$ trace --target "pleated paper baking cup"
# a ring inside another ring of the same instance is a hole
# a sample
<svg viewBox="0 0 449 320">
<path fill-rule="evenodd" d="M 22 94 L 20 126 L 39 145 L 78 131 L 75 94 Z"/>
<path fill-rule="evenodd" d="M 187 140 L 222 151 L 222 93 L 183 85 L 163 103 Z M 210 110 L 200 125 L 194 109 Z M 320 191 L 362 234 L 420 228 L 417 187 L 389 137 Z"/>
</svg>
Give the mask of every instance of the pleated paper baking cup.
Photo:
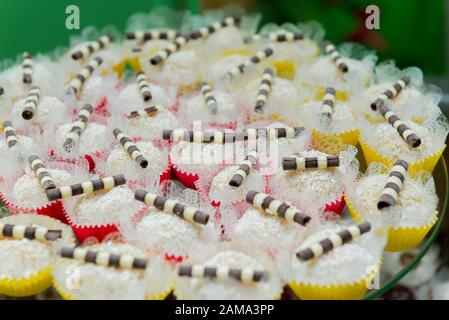
<svg viewBox="0 0 449 320">
<path fill-rule="evenodd" d="M 6 278 L 0 279 L 0 293 L 8 296 L 17 297 L 25 297 L 34 295 L 43 291 L 50 287 L 52 284 L 53 280 L 51 271 L 53 267 L 49 266 L 27 277 L 20 278 L 18 279 L 14 278 L 8 279 Z"/>
<path fill-rule="evenodd" d="M 341 215 L 343 210 L 345 206 L 345 199 L 343 195 L 340 199 L 335 200 L 332 202 L 325 204 L 324 209 L 324 211 L 328 211 Z"/>
<path fill-rule="evenodd" d="M 395 252 L 409 250 L 414 248 L 418 246 L 438 220 L 438 213 L 436 210 L 434 215 L 430 221 L 424 225 L 419 227 L 397 227 L 399 228 L 390 227 L 388 230 L 387 242 L 386 246 L 384 250 L 388 252 Z M 345 196 L 346 203 L 347 203 L 350 214 L 354 221 L 361 221 L 363 217 L 358 213 L 353 204 L 348 198 L 349 197 Z"/>
<path fill-rule="evenodd" d="M 199 175 L 197 174 L 187 172 L 180 169 L 176 164 L 172 164 L 172 169 L 175 176 L 184 186 L 196 190 L 196 187 L 195 182 L 199 179 Z"/>
<path fill-rule="evenodd" d="M 313 145 L 321 146 L 326 144 L 330 141 L 341 141 L 341 145 L 353 145 L 353 146 L 357 145 L 359 139 L 360 133 L 358 129 L 352 129 L 350 130 L 346 130 L 337 134 L 329 134 L 316 130 L 312 130 L 312 141 Z"/>
<path fill-rule="evenodd" d="M 432 173 L 438 161 L 442 155 L 446 147 L 445 143 L 437 152 L 422 159 L 416 162 L 409 162 L 408 172 L 411 177 L 414 178 L 420 177 L 422 173 Z M 373 162 L 378 162 L 383 164 L 386 166 L 385 171 L 393 165 L 395 159 L 389 158 L 380 154 L 380 153 L 370 146 L 360 137 L 359 142 L 361 146 L 367 165 Z"/>
</svg>

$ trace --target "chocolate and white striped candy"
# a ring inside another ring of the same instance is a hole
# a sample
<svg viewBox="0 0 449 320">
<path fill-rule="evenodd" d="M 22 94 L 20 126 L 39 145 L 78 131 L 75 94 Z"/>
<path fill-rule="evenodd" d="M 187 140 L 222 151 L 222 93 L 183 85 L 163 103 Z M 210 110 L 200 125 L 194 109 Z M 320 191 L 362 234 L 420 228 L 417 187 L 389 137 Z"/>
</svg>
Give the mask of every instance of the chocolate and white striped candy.
<svg viewBox="0 0 449 320">
<path fill-rule="evenodd" d="M 371 224 L 368 222 L 363 222 L 356 225 L 351 226 L 343 230 L 336 233 L 329 237 L 317 242 L 306 248 L 301 250 L 296 253 L 297 258 L 303 261 L 307 261 L 311 259 L 319 257 L 327 253 L 335 248 L 339 247 L 352 241 L 359 238 L 362 235 L 370 231 L 371 229 Z"/>
<path fill-rule="evenodd" d="M 181 48 L 185 46 L 188 41 L 188 39 L 182 36 L 178 36 L 173 42 L 169 44 L 163 49 L 159 51 L 150 59 L 150 63 L 153 65 L 157 65 L 166 60 L 171 54 L 176 52 L 180 50 Z"/>
<path fill-rule="evenodd" d="M 402 76 L 401 79 L 396 82 L 378 98 L 372 103 L 371 104 L 371 108 L 374 112 L 375 111 L 379 108 L 381 104 L 385 103 L 385 101 L 390 100 L 392 100 L 397 97 L 400 93 L 406 86 L 410 84 L 410 78 L 407 76 Z"/>
<path fill-rule="evenodd" d="M 146 168 L 148 165 L 148 161 L 143 155 L 138 148 L 131 140 L 130 138 L 123 133 L 120 129 L 116 128 L 112 131 L 115 137 L 123 147 L 128 154 L 134 161 L 138 162 L 141 168 Z"/>
<path fill-rule="evenodd" d="M 246 202 L 260 209 L 264 210 L 267 214 L 275 215 L 281 218 L 285 219 L 290 222 L 294 222 L 304 226 L 311 220 L 311 217 L 301 212 L 297 209 L 293 207 L 282 201 L 276 199 L 264 193 L 255 191 L 249 191 L 246 196 Z"/>
<path fill-rule="evenodd" d="M 314 168 L 322 169 L 334 167 L 339 167 L 340 163 L 340 160 L 338 156 L 319 156 L 315 157 L 282 157 L 282 164 L 283 170 L 300 170 Z"/>
<path fill-rule="evenodd" d="M 18 138 L 15 132 L 15 130 L 11 121 L 8 120 L 3 122 L 3 128 L 5 135 L 5 140 L 7 144 L 8 148 L 11 148 L 17 144 L 18 140 Z"/>
<path fill-rule="evenodd" d="M 78 60 L 85 59 L 92 55 L 92 54 L 101 50 L 109 46 L 113 39 L 114 38 L 110 35 L 104 35 L 95 41 L 89 42 L 84 46 L 80 49 L 74 52 L 73 52 L 71 56 L 73 60 Z"/>
<path fill-rule="evenodd" d="M 324 48 L 326 53 L 329 54 L 337 66 L 341 71 L 345 73 L 348 72 L 348 67 L 346 63 L 344 62 L 343 61 L 340 54 L 332 43 L 328 42 L 327 41 Z"/>
<path fill-rule="evenodd" d="M 270 68 L 266 68 L 263 73 L 261 84 L 260 84 L 257 97 L 256 100 L 255 111 L 260 113 L 264 111 L 265 106 L 271 91 L 272 84 L 274 75 L 274 71 Z"/>
<path fill-rule="evenodd" d="M 86 104 L 81 108 L 79 113 L 69 132 L 66 136 L 66 138 L 63 144 L 64 149 L 70 152 L 74 145 L 79 141 L 80 137 L 86 126 L 90 116 L 93 112 L 93 108 L 91 104 Z"/>
<path fill-rule="evenodd" d="M 236 77 L 236 76 L 244 73 L 246 68 L 251 65 L 260 63 L 263 60 L 271 56 L 274 52 L 272 48 L 268 47 L 258 52 L 247 61 L 235 67 L 228 72 L 228 75 L 232 78 Z"/>
<path fill-rule="evenodd" d="M 148 263 L 148 259 L 134 257 L 130 255 L 124 254 L 115 254 L 104 251 L 98 251 L 90 250 L 80 247 L 62 247 L 59 252 L 60 256 L 64 258 L 76 260 L 81 262 L 90 263 L 105 267 L 113 267 L 115 268 L 132 270 L 133 269 L 146 269 Z"/>
<path fill-rule="evenodd" d="M 139 89 L 141 95 L 144 101 L 147 102 L 152 99 L 152 93 L 151 93 L 148 80 L 144 72 L 140 71 L 141 72 L 136 73 L 137 78 L 137 82 Z"/>
<path fill-rule="evenodd" d="M 244 38 L 244 43 L 247 44 L 260 41 L 260 40 L 264 39 L 268 39 L 273 42 L 293 42 L 305 39 L 303 33 L 299 32 L 295 32 L 285 31 L 283 30 L 279 32 L 271 32 L 267 34 L 262 35 L 260 34 L 255 34 Z"/>
<path fill-rule="evenodd" d="M 60 188 L 50 189 L 46 191 L 47 197 L 49 201 L 52 201 L 60 199 L 65 199 L 70 197 L 79 195 L 83 194 L 87 195 L 99 190 L 108 191 L 117 186 L 123 185 L 127 182 L 123 174 L 119 174 L 121 175 L 116 175 L 84 182 L 76 184 L 69 186 L 65 186 Z"/>
<path fill-rule="evenodd" d="M 31 168 L 34 172 L 39 181 L 40 184 L 44 190 L 52 189 L 56 188 L 56 186 L 55 182 L 51 176 L 44 163 L 37 155 L 31 155 L 28 159 Z"/>
<path fill-rule="evenodd" d="M 321 108 L 321 115 L 326 117 L 330 119 L 332 116 L 334 109 L 336 92 L 334 88 L 330 87 L 329 87 L 325 89 L 325 93 Z"/>
<path fill-rule="evenodd" d="M 384 208 L 396 205 L 396 203 L 403 185 L 405 178 L 406 173 L 408 169 L 408 163 L 403 160 L 397 160 L 392 167 L 389 172 L 388 179 L 377 204 L 378 209 L 380 210 Z"/>
<path fill-rule="evenodd" d="M 135 193 L 135 199 L 144 203 L 149 206 L 153 206 L 159 210 L 167 213 L 174 214 L 188 221 L 204 225 L 208 223 L 209 219 L 209 214 L 203 212 L 196 208 L 184 205 L 179 202 L 175 200 L 165 198 L 165 197 L 138 189 Z"/>
<path fill-rule="evenodd" d="M 103 63 L 103 59 L 100 57 L 95 57 L 82 69 L 70 83 L 68 88 L 68 92 L 73 91 L 76 95 L 80 92 L 83 85 L 91 76 L 96 69 Z"/>
<path fill-rule="evenodd" d="M 211 86 L 206 82 L 202 82 L 200 86 L 200 90 L 203 97 L 205 103 L 212 114 L 216 114 L 217 112 L 217 102 L 212 92 Z"/>
<path fill-rule="evenodd" d="M 221 21 L 216 22 L 211 25 L 204 27 L 202 27 L 196 31 L 190 33 L 189 38 L 193 40 L 195 40 L 199 38 L 204 38 L 204 39 L 208 37 L 212 34 L 222 29 L 230 26 L 234 26 L 238 25 L 241 21 L 241 18 L 238 16 L 234 16 L 232 17 L 228 17 Z"/>
<path fill-rule="evenodd" d="M 258 159 L 258 155 L 257 151 L 250 151 L 245 158 L 243 162 L 238 168 L 236 172 L 232 177 L 229 182 L 229 185 L 235 187 L 239 187 L 241 186 L 243 182 L 250 173 L 251 169 L 256 165 Z"/>
<path fill-rule="evenodd" d="M 40 101 L 40 88 L 36 86 L 33 86 L 28 93 L 25 101 L 24 106 L 22 113 L 22 118 L 26 120 L 30 120 L 33 117 L 37 110 L 37 107 Z"/>
<path fill-rule="evenodd" d="M 154 116 L 160 111 L 164 109 L 165 109 L 165 107 L 161 105 L 156 105 L 145 108 L 143 111 L 140 111 L 136 110 L 131 112 L 127 115 L 125 116 L 129 119 L 136 118 L 140 117 L 147 116 L 153 117 Z"/>
<path fill-rule="evenodd" d="M 380 113 L 386 120 L 390 124 L 395 128 L 404 141 L 408 143 L 411 147 L 415 148 L 419 147 L 421 143 L 421 139 L 391 110 L 383 103 L 380 103 L 379 108 Z"/>
<path fill-rule="evenodd" d="M 126 34 L 126 38 L 129 40 L 137 40 L 137 42 L 141 44 L 147 41 L 152 40 L 168 40 L 173 41 L 181 35 L 179 32 L 172 30 L 153 30 L 149 31 L 142 31 L 130 32 Z"/>
<path fill-rule="evenodd" d="M 242 269 L 223 267 L 206 266 L 200 265 L 191 265 L 183 264 L 179 266 L 178 272 L 178 276 L 182 277 L 201 278 L 209 278 L 224 281 L 231 279 L 233 279 L 243 283 L 255 283 L 263 281 L 267 281 L 269 278 L 269 273 L 266 271 L 262 271 L 256 270 L 249 268 L 244 268 Z"/>
<path fill-rule="evenodd" d="M 50 230 L 46 228 L 42 227 L 33 227 L 25 225 L 14 224 L 0 223 L 0 233 L 2 237 L 17 239 L 24 239 L 44 241 L 54 241 L 60 239 L 62 236 L 62 230 Z"/>
<path fill-rule="evenodd" d="M 30 84 L 32 83 L 33 73 L 33 64 L 32 55 L 28 52 L 24 52 L 26 53 L 23 53 L 22 67 L 23 79 L 23 83 Z"/>
</svg>

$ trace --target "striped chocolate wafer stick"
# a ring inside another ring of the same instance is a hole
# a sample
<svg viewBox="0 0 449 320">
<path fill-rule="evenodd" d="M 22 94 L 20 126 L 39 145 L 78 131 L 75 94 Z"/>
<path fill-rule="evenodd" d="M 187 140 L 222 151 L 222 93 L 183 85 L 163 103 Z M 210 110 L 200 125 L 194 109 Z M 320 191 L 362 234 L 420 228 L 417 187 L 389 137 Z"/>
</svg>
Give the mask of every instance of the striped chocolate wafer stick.
<svg viewBox="0 0 449 320">
<path fill-rule="evenodd" d="M 144 31 L 128 32 L 126 35 L 126 39 L 131 40 L 137 40 L 137 42 L 142 44 L 143 43 L 150 40 L 168 40 L 173 41 L 181 35 L 179 32 L 172 30 L 153 30 L 149 31 Z"/>
<path fill-rule="evenodd" d="M 93 112 L 93 108 L 91 104 L 86 104 L 81 108 L 79 113 L 76 119 L 73 123 L 71 128 L 69 132 L 66 136 L 66 138 L 63 144 L 64 149 L 69 152 L 78 141 L 79 141 L 80 137 L 86 126 L 90 116 Z"/>
<path fill-rule="evenodd" d="M 297 258 L 303 261 L 307 261 L 311 259 L 319 257 L 327 253 L 337 247 L 339 247 L 354 240 L 359 238 L 363 234 L 368 233 L 371 229 L 371 224 L 368 222 L 363 222 L 356 225 L 351 226 L 343 230 L 336 233 L 329 237 L 317 242 L 306 248 L 301 250 L 296 253 Z"/>
<path fill-rule="evenodd" d="M 109 267 L 115 267 L 115 268 L 132 270 L 133 269 L 146 269 L 148 262 L 148 260 L 144 258 L 139 258 L 124 254 L 123 255 L 110 253 L 110 252 L 89 250 L 81 247 L 62 247 L 59 252 L 60 256 L 64 258 L 76 260 L 82 262 L 95 264 L 100 266 Z"/>
<path fill-rule="evenodd" d="M 178 142 L 181 141 L 185 141 L 199 143 L 218 143 L 216 144 L 232 143 L 237 141 L 254 140 L 264 137 L 277 138 L 287 138 L 289 139 L 294 138 L 304 131 L 304 127 L 287 127 L 283 128 L 253 128 L 237 130 L 233 132 L 226 132 L 216 131 L 212 132 L 188 131 L 184 129 L 163 129 L 163 133 L 162 136 L 163 140 L 169 140 Z"/>
<path fill-rule="evenodd" d="M 28 93 L 25 101 L 24 106 L 22 113 L 22 118 L 26 120 L 30 120 L 33 117 L 37 110 L 37 107 L 40 101 L 40 88 L 36 86 L 33 86 Z"/>
<path fill-rule="evenodd" d="M 23 83 L 30 84 L 32 83 L 33 73 L 33 63 L 32 56 L 29 52 L 25 52 L 24 54 L 23 52 L 22 63 Z"/>
<path fill-rule="evenodd" d="M 1 97 L 4 93 L 4 88 L 0 86 L 0 95 Z"/>
<path fill-rule="evenodd" d="M 381 114 L 386 120 L 390 124 L 395 128 L 404 141 L 408 143 L 411 147 L 415 148 L 419 147 L 421 143 L 421 139 L 391 110 L 382 102 L 379 106 L 379 110 Z"/>
<path fill-rule="evenodd" d="M 329 87 L 325 89 L 325 93 L 321 108 L 321 115 L 326 117 L 330 119 L 332 116 L 334 110 L 335 98 L 336 92 L 334 88 L 330 87 Z"/>
<path fill-rule="evenodd" d="M 346 63 L 344 63 L 339 52 L 338 52 L 336 48 L 332 43 L 328 42 L 326 42 L 324 48 L 326 53 L 329 54 L 337 66 L 341 71 L 345 73 L 348 72 L 348 67 Z"/>
<path fill-rule="evenodd" d="M 199 38 L 206 38 L 210 36 L 212 34 L 222 29 L 230 26 L 234 26 L 238 25 L 241 21 L 241 17 L 237 16 L 232 16 L 234 17 L 228 17 L 221 21 L 222 22 L 217 21 L 211 25 L 204 27 L 202 27 L 198 30 L 191 33 L 190 32 L 189 38 L 193 40 L 195 40 Z"/>
<path fill-rule="evenodd" d="M 408 163 L 403 160 L 397 160 L 392 167 L 389 172 L 388 178 L 385 186 L 378 201 L 377 206 L 379 210 L 388 207 L 396 205 L 396 203 L 403 185 L 405 178 L 406 173 L 408 169 Z"/>
<path fill-rule="evenodd" d="M 165 107 L 161 105 L 155 105 L 146 108 L 142 111 L 140 111 L 136 110 L 131 112 L 127 115 L 125 116 L 129 119 L 140 117 L 147 116 L 153 117 L 154 116 L 160 111 L 164 109 L 165 109 Z"/>
<path fill-rule="evenodd" d="M 134 161 L 138 162 L 141 168 L 146 168 L 148 165 L 148 161 L 137 147 L 136 144 L 133 143 L 129 137 L 124 134 L 120 129 L 116 128 L 113 130 L 113 134 L 115 137 L 123 147 L 128 154 Z"/>
<path fill-rule="evenodd" d="M 95 52 L 97 52 L 109 46 L 112 41 L 113 41 L 113 37 L 110 35 L 103 35 L 103 36 L 98 39 L 98 40 L 90 42 L 87 42 L 85 46 L 84 46 L 80 49 L 74 52 L 73 52 L 71 56 L 73 60 L 78 60 L 85 59 L 92 55 Z"/>
<path fill-rule="evenodd" d="M 103 63 L 103 59 L 100 57 L 96 57 L 91 60 L 88 63 L 80 72 L 80 73 L 76 75 L 76 76 L 70 83 L 68 88 L 68 92 L 69 92 L 73 91 L 76 95 L 80 92 L 82 87 L 84 83 L 88 80 L 95 70 L 97 68 Z"/>
<path fill-rule="evenodd" d="M 410 78 L 407 76 L 403 76 L 403 77 L 392 85 L 388 90 L 384 91 L 380 97 L 376 99 L 372 104 L 371 102 L 371 108 L 374 112 L 375 111 L 379 108 L 381 104 L 383 104 L 388 100 L 392 100 L 397 97 L 400 93 L 406 86 L 410 84 Z"/>
<path fill-rule="evenodd" d="M 340 163 L 340 160 L 338 156 L 319 156 L 315 157 L 282 157 L 282 164 L 283 170 L 300 170 L 314 168 L 322 169 L 334 167 L 339 167 Z"/>
<path fill-rule="evenodd" d="M 18 239 L 24 239 L 44 241 L 54 241 L 60 239 L 62 236 L 62 230 L 50 230 L 46 228 L 42 227 L 33 227 L 25 225 L 13 224 L 0 223 L 0 233 L 2 237 Z"/>
<path fill-rule="evenodd" d="M 248 60 L 243 63 L 240 64 L 229 71 L 228 74 L 231 78 L 231 79 L 235 77 L 240 74 L 244 73 L 246 68 L 251 65 L 260 63 L 263 60 L 271 56 L 274 52 L 272 48 L 268 47 L 258 52 Z"/>
<path fill-rule="evenodd" d="M 275 215 L 281 218 L 285 219 L 290 222 L 294 222 L 304 226 L 311 220 L 311 217 L 301 212 L 297 209 L 291 206 L 286 203 L 276 199 L 264 193 L 255 191 L 249 191 L 246 196 L 246 202 L 260 209 L 264 210 L 267 214 Z"/>
<path fill-rule="evenodd" d="M 273 81 L 274 73 L 273 69 L 269 68 L 266 68 L 263 73 L 261 84 L 260 84 L 257 97 L 256 100 L 255 111 L 259 113 L 263 112 L 270 93 Z"/>
<path fill-rule="evenodd" d="M 51 176 L 44 163 L 37 155 L 31 155 L 28 159 L 31 168 L 34 172 L 39 181 L 40 184 L 44 190 L 52 189 L 56 188 L 56 186 L 55 182 Z"/>
<path fill-rule="evenodd" d="M 18 140 L 18 138 L 15 132 L 15 130 L 11 121 L 8 120 L 3 122 L 3 128 L 5 135 L 5 140 L 7 144 L 8 148 L 11 148 L 17 144 Z"/>
<path fill-rule="evenodd" d="M 152 99 L 152 93 L 151 93 L 148 80 L 144 72 L 141 71 L 136 73 L 137 78 L 137 82 L 139 89 L 139 90 L 144 101 L 147 102 Z"/>
<path fill-rule="evenodd" d="M 183 36 L 178 36 L 173 42 L 169 44 L 163 49 L 159 51 L 150 59 L 150 63 L 153 65 L 157 65 L 164 61 L 173 53 L 178 51 L 183 47 L 185 46 L 188 41 L 188 39 Z"/>
<path fill-rule="evenodd" d="M 201 265 L 191 265 L 183 264 L 179 266 L 178 273 L 179 277 L 204 278 L 209 278 L 224 281 L 231 279 L 233 279 L 243 283 L 253 283 L 257 282 L 266 281 L 269 279 L 269 273 L 266 271 L 262 271 L 256 270 L 249 268 L 245 268 L 241 269 L 224 267 L 205 266 Z"/>
<path fill-rule="evenodd" d="M 97 179 L 59 188 L 50 189 L 46 191 L 47 197 L 49 201 L 52 201 L 60 199 L 65 199 L 70 197 L 79 195 L 83 194 L 87 195 L 99 190 L 108 191 L 117 186 L 123 185 L 127 182 L 123 174 L 119 175 L 109 176 L 109 177 Z"/>
<path fill-rule="evenodd" d="M 139 189 L 135 193 L 135 199 L 142 202 L 149 206 L 153 206 L 159 210 L 167 213 L 174 214 L 188 221 L 204 225 L 208 223 L 209 219 L 209 214 L 203 212 L 196 208 L 184 205 L 179 202 L 175 200 L 170 199 Z"/>
<path fill-rule="evenodd" d="M 206 82 L 205 81 L 201 83 L 200 88 L 201 93 L 203 97 L 205 103 L 209 109 L 212 114 L 216 114 L 217 112 L 217 102 L 212 92 L 211 86 Z"/>
<path fill-rule="evenodd" d="M 236 172 L 232 177 L 229 182 L 229 185 L 235 187 L 239 187 L 241 186 L 243 182 L 249 174 L 251 170 L 256 164 L 258 159 L 258 155 L 257 151 L 250 151 L 245 158 L 243 162 L 238 168 Z"/>
<path fill-rule="evenodd" d="M 305 39 L 303 33 L 299 32 L 297 32 L 283 31 L 285 30 L 278 32 L 271 32 L 267 34 L 262 35 L 260 34 L 255 34 L 244 38 L 244 43 L 247 44 L 260 41 L 260 40 L 264 39 L 268 39 L 273 42 L 293 42 Z"/>
</svg>

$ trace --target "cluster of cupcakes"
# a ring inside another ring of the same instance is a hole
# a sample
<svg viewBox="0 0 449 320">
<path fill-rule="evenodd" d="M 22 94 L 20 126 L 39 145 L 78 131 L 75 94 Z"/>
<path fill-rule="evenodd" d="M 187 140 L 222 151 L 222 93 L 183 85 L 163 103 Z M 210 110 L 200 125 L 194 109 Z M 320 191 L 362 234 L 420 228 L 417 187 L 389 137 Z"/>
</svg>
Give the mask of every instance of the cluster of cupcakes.
<svg viewBox="0 0 449 320">
<path fill-rule="evenodd" d="M 4 246 L 0 266 L 0 293 L 15 296 L 33 295 L 52 285 L 65 299 L 164 299 L 171 291 L 179 299 L 279 299 L 286 284 L 302 299 L 361 299 L 381 269 L 383 252 L 407 250 L 418 246 L 437 220 L 438 200 L 431 174 L 444 149 L 449 125 L 438 107 L 439 91 L 424 84 L 418 68 L 397 69 L 392 63 L 377 63 L 375 54 L 350 43 L 337 47 L 324 39 L 324 31 L 314 23 L 258 26 L 259 16 L 226 10 L 209 12 L 200 16 L 158 9 L 131 17 L 125 36 L 110 28 L 100 31 L 89 28 L 71 42 L 73 49 L 53 57 L 23 53 L 21 65 L 13 65 L 0 73 L 2 136 L 0 140 L 0 198 L 12 215 L 0 219 L 0 246 Z M 359 159 L 369 165 L 365 174 L 360 172 Z M 351 218 L 342 214 L 347 204 Z"/>
</svg>

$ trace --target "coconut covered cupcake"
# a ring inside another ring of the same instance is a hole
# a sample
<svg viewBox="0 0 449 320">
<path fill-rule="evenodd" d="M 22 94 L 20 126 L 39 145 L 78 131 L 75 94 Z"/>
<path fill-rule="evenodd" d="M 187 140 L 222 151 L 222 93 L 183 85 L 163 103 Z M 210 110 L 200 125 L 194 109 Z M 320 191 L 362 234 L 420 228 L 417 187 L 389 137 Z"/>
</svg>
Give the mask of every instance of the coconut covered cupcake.
<svg viewBox="0 0 449 320">
<path fill-rule="evenodd" d="M 197 86 L 199 79 L 198 80 L 199 55 L 195 50 L 185 49 L 181 51 L 173 53 L 165 62 L 160 73 L 161 79 L 164 83 L 177 88 L 180 95 L 193 91 Z"/>
</svg>

